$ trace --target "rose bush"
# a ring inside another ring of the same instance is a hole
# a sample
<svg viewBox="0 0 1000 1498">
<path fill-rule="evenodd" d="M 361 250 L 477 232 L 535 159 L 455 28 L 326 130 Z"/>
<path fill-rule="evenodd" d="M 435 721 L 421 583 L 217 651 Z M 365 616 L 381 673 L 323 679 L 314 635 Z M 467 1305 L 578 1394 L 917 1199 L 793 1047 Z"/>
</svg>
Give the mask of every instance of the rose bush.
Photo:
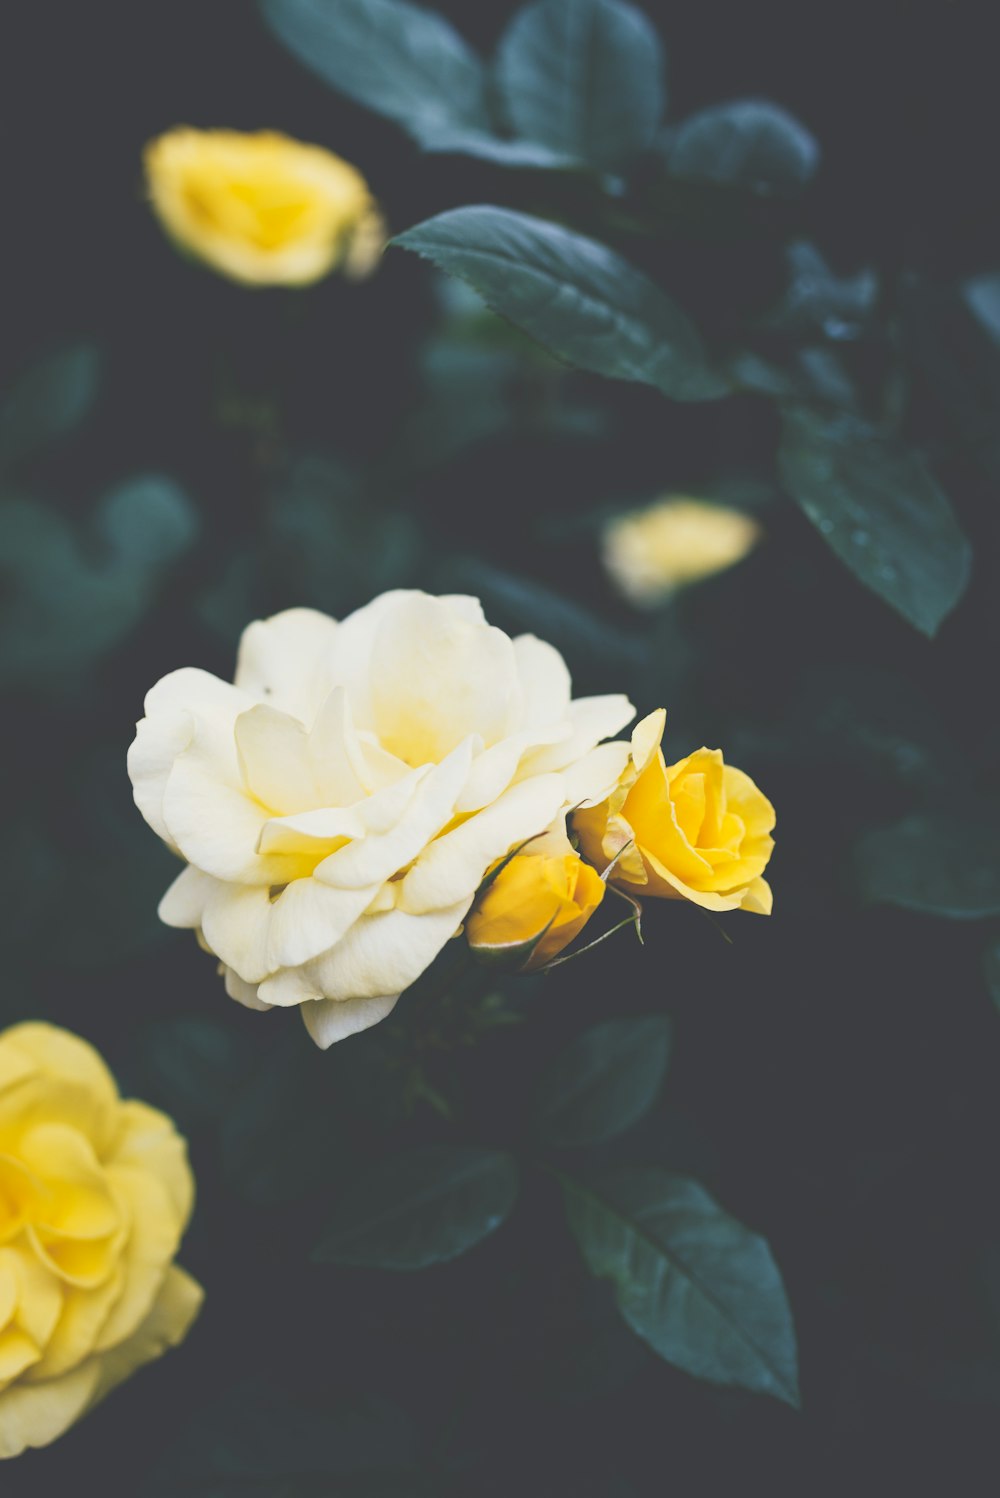
<svg viewBox="0 0 1000 1498">
<path fill-rule="evenodd" d="M 192 667 L 172 672 L 149 692 L 128 761 L 137 805 L 151 827 L 187 864 L 159 907 L 165 923 L 198 931 L 202 943 L 219 958 L 229 995 L 250 1007 L 300 1006 L 312 1038 L 322 1047 L 382 1020 L 461 926 L 488 869 L 517 846 L 565 820 L 567 809 L 607 797 L 628 762 L 628 743 L 601 743 L 631 720 L 634 708 L 621 694 L 572 700 L 569 672 L 556 649 L 529 634 L 512 639 L 486 622 L 476 599 L 400 590 L 382 595 L 341 622 L 300 608 L 248 626 L 241 641 L 234 685 Z"/>
<path fill-rule="evenodd" d="M 201 1304 L 202 1289 L 173 1262 L 192 1208 L 194 1188 L 184 1143 L 167 1117 L 138 1101 L 123 1101 L 102 1059 L 84 1040 L 47 1024 L 27 1023 L 0 1032 L 0 1458 L 52 1442 L 133 1371 L 183 1339 Z"/>
<path fill-rule="evenodd" d="M 721 751 L 702 748 L 668 768 L 661 749 L 666 713 L 661 709 L 644 718 L 633 730 L 629 762 L 617 787 L 602 805 L 577 811 L 572 823 L 585 857 L 602 867 L 615 860 L 610 881 L 635 895 L 683 898 L 712 911 L 741 909 L 770 915 L 773 894 L 762 876 L 773 850 L 774 807 L 745 773 L 724 763 Z"/>
<path fill-rule="evenodd" d="M 350 275 L 364 275 L 373 268 L 383 246 L 384 226 L 365 180 L 353 166 L 322 147 L 301 143 L 277 132 L 242 133 L 229 130 L 202 131 L 180 126 L 151 141 L 144 156 L 151 203 L 165 230 L 178 245 L 229 278 L 250 285 L 304 285 L 317 280 L 339 265 Z"/>
</svg>

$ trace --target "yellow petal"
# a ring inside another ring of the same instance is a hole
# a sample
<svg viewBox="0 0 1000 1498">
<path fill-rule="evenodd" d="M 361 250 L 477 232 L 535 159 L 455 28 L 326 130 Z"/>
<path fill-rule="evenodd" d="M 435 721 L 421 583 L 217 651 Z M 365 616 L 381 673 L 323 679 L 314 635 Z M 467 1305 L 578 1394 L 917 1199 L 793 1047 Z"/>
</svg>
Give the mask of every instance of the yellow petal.
<svg viewBox="0 0 1000 1498">
<path fill-rule="evenodd" d="M 0 1392 L 0 1459 L 18 1456 L 27 1449 L 46 1446 L 63 1434 L 84 1412 L 97 1387 L 99 1376 L 98 1360 L 93 1358 L 63 1377 L 44 1383 L 32 1384 L 19 1381 Z"/>
<path fill-rule="evenodd" d="M 199 1284 L 176 1264 L 168 1270 L 158 1295 L 145 1318 L 127 1340 L 94 1358 L 99 1370 L 97 1384 L 92 1401 L 94 1405 L 138 1369 L 183 1341 L 200 1310 L 204 1299 L 204 1292 Z"/>
</svg>

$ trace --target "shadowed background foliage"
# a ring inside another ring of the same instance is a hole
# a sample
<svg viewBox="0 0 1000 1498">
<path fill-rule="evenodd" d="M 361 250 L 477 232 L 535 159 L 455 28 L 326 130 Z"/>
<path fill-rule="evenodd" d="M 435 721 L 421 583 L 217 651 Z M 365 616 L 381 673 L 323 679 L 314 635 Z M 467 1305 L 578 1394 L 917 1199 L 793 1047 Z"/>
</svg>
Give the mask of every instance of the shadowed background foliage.
<svg viewBox="0 0 1000 1498">
<path fill-rule="evenodd" d="M 695 193 L 667 198 L 652 230 L 632 233 L 586 181 L 419 151 L 397 127 L 334 93 L 285 51 L 246 0 L 136 7 L 96 0 L 85 8 L 37 4 L 7 16 L 4 55 L 6 232 L 0 388 L 22 392 L 5 447 L 0 555 L 0 674 L 7 699 L 2 1022 L 39 1015 L 77 1030 L 104 1050 L 125 1089 L 169 1109 L 190 1139 L 200 1201 L 182 1259 L 207 1288 L 206 1310 L 186 1347 L 142 1374 L 54 1447 L 3 1470 L 3 1494 L 66 1492 L 84 1471 L 108 1493 L 558 1495 L 716 1494 L 748 1479 L 775 1492 L 985 1491 L 1000 1398 L 1000 1218 L 996 1189 L 998 1014 L 996 827 L 997 418 L 1000 354 L 956 290 L 1000 266 L 993 158 L 999 116 L 985 19 L 907 6 L 645 5 L 667 46 L 671 121 L 726 98 L 768 97 L 792 112 L 821 144 L 820 171 L 801 196 L 763 201 Z M 193 663 L 227 676 L 246 621 L 298 603 L 339 615 L 398 584 L 478 593 L 494 623 L 548 637 L 568 658 L 577 691 L 628 690 L 642 714 L 665 702 L 672 757 L 717 742 L 765 788 L 778 810 L 774 917 L 712 920 L 679 903 L 647 911 L 644 948 L 628 932 L 546 977 L 502 984 L 506 1005 L 428 1012 L 320 1055 L 292 1015 L 257 1016 L 227 1002 L 208 958 L 154 916 L 173 864 L 133 810 L 123 759 L 145 691 L 166 670 Z M 853 579 L 777 483 L 777 409 L 759 393 L 694 406 L 561 367 L 417 258 L 392 249 L 374 278 L 356 287 L 334 277 L 305 293 L 243 291 L 179 257 L 143 202 L 140 153 L 149 137 L 180 123 L 284 130 L 356 162 L 397 233 L 448 208 L 482 201 L 561 220 L 613 246 L 680 296 L 719 343 L 787 292 L 786 245 L 812 240 L 839 277 L 876 274 L 877 332 L 845 344 L 860 386 L 881 389 L 887 363 L 905 351 L 907 436 L 927 453 L 974 550 L 970 587 L 930 640 Z M 596 1158 L 660 1165 L 693 1177 L 772 1246 L 796 1317 L 803 1409 L 696 1381 L 661 1361 L 619 1321 L 608 1286 L 585 1274 L 544 1165 L 532 1118 L 542 1074 L 570 1036 L 601 1020 L 663 1013 L 673 1021 L 670 1068 L 656 1106 Z M 358 1170 L 410 1143 L 456 1140 L 516 1153 L 521 1197 L 508 1222 L 467 1256 L 411 1275 L 308 1262 L 308 1254 Z M 766 539 L 746 562 L 651 613 L 617 597 L 599 562 L 606 517 L 666 492 L 727 496 L 759 518 Z M 887 855 L 864 839 L 910 815 L 945 817 L 923 877 L 909 848 Z M 473 43 L 489 51 L 514 7 L 439 5 Z M 65 398 L 45 393 L 38 442 L 26 372 L 55 355 Z"/>
</svg>

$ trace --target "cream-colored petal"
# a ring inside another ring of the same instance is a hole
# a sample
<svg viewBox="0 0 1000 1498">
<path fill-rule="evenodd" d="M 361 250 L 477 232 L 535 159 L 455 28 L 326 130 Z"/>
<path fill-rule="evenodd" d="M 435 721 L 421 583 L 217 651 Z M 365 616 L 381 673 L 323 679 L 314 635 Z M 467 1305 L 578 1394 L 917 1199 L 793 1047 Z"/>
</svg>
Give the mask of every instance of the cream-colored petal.
<svg viewBox="0 0 1000 1498">
<path fill-rule="evenodd" d="M 320 612 L 304 608 L 293 608 L 263 620 L 253 622 L 244 630 L 239 647 L 235 678 L 235 684 L 256 699 L 293 714 L 308 728 L 335 683 L 331 670 L 333 648 L 338 626 L 334 620 Z"/>
<path fill-rule="evenodd" d="M 198 668 L 183 668 L 166 675 L 147 694 L 144 706 L 146 717 L 137 724 L 136 736 L 128 752 L 127 765 L 136 804 L 151 827 L 169 846 L 174 846 L 163 812 L 163 801 L 170 772 L 177 758 L 188 747 L 198 729 L 215 744 L 216 752 L 224 755 L 236 716 L 253 702 L 231 685 Z"/>
<path fill-rule="evenodd" d="M 474 740 L 466 740 L 424 776 L 397 823 L 373 832 L 332 854 L 315 869 L 315 878 L 341 888 L 358 888 L 382 883 L 407 866 L 451 820 L 457 798 L 467 779 L 475 745 Z M 371 814 L 366 805 L 365 816 Z"/>
<path fill-rule="evenodd" d="M 231 969 L 220 963 L 222 974 L 227 995 L 245 1007 L 258 1012 L 267 1012 L 272 1006 L 258 998 L 258 985 L 246 983 Z"/>
<path fill-rule="evenodd" d="M 571 729 L 570 736 L 548 748 L 544 748 L 527 756 L 522 770 L 533 774 L 561 770 L 574 763 L 601 741 L 611 737 L 625 727 L 636 711 L 628 698 L 622 695 L 605 696 L 575 699 L 570 705 L 568 716 Z"/>
<path fill-rule="evenodd" d="M 397 1004 L 399 994 L 378 998 L 338 1001 L 324 999 L 303 1003 L 300 1009 L 307 1031 L 317 1046 L 325 1050 L 336 1042 L 369 1028 L 385 1019 Z"/>
<path fill-rule="evenodd" d="M 544 745 L 555 744 L 567 739 L 571 731 L 567 723 L 546 729 L 538 728 L 516 732 L 491 748 L 486 749 L 474 759 L 465 785 L 456 802 L 455 811 L 461 814 L 477 811 L 488 805 L 502 793 L 519 774 L 521 762 L 529 752 Z"/>
<path fill-rule="evenodd" d="M 308 756 L 308 731 L 298 719 L 268 704 L 258 704 L 236 719 L 234 731 L 244 789 L 273 814 L 284 815 L 312 809 L 325 804 L 316 786 Z"/>
<path fill-rule="evenodd" d="M 226 884 L 220 882 L 205 908 L 201 927 L 204 938 L 210 949 L 227 966 L 231 968 L 247 983 L 258 983 L 274 969 L 267 955 L 271 910 L 269 889 L 261 885 Z"/>
<path fill-rule="evenodd" d="M 532 635 L 522 635 L 513 640 L 515 660 L 524 702 L 522 726 L 528 728 L 554 725 L 568 719 L 571 696 L 571 680 L 569 671 L 559 651 L 549 644 Z"/>
<path fill-rule="evenodd" d="M 365 911 L 379 890 L 377 885 L 345 890 L 309 878 L 291 882 L 271 905 L 266 951 L 266 958 L 269 974 L 280 968 L 297 966 L 318 957 L 336 943 Z"/>
<path fill-rule="evenodd" d="M 565 800 L 571 807 L 593 805 L 606 799 L 620 779 L 629 762 L 630 746 L 626 741 L 613 741 L 595 747 L 563 772 L 565 787 Z"/>
<path fill-rule="evenodd" d="M 337 1000 L 377 998 L 400 993 L 422 974 L 449 940 L 457 933 L 472 900 L 472 893 L 454 905 L 418 917 L 397 909 L 361 918 L 335 947 L 308 967 L 309 978 L 315 976 L 321 996 Z M 267 993 L 269 985 L 264 984 L 261 992 Z"/>
<path fill-rule="evenodd" d="M 545 831 L 565 802 L 563 776 L 549 774 L 510 787 L 495 802 L 428 845 L 401 882 L 397 906 L 416 917 L 452 904 L 473 896 L 491 864 L 525 840 Z"/>
<path fill-rule="evenodd" d="M 484 624 L 471 623 L 446 601 L 418 593 L 404 597 L 380 620 L 372 648 L 370 690 L 374 727 L 383 746 L 412 766 L 439 761 L 471 735 L 478 735 L 486 747 L 497 743 L 518 727 L 523 704 L 512 642 L 501 630 Z"/>
<path fill-rule="evenodd" d="M 159 920 L 172 927 L 179 929 L 196 929 L 201 926 L 205 908 L 220 887 L 220 881 L 191 866 L 187 866 L 175 879 L 161 899 L 158 909 Z"/>
</svg>

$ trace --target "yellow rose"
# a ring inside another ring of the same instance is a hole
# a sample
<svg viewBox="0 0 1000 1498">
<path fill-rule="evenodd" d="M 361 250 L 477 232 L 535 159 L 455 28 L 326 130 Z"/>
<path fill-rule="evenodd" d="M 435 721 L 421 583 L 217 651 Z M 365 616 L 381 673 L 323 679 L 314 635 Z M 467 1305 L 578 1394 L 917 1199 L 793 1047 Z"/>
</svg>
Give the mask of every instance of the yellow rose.
<svg viewBox="0 0 1000 1498">
<path fill-rule="evenodd" d="M 584 856 L 603 869 L 617 857 L 610 881 L 637 896 L 681 897 L 712 911 L 739 909 L 770 915 L 773 894 L 762 876 L 773 849 L 774 807 L 745 773 L 724 763 L 721 751 L 702 748 L 668 768 L 660 747 L 666 715 L 662 709 L 643 719 L 632 733 L 630 761 L 614 793 L 598 807 L 577 812 L 572 822 Z"/>
<path fill-rule="evenodd" d="M 598 873 L 571 849 L 558 855 L 521 853 L 510 859 L 484 888 L 466 922 L 466 935 L 472 949 L 491 958 L 507 956 L 522 972 L 534 971 L 548 963 L 576 938 L 602 901 L 606 888 Z"/>
<path fill-rule="evenodd" d="M 322 147 L 300 143 L 276 132 L 245 133 L 177 127 L 151 142 L 145 150 L 145 167 L 152 204 L 165 230 L 180 246 L 231 279 L 250 285 L 303 285 L 314 282 L 338 266 L 354 277 L 369 273 L 384 247 L 384 226 L 365 181 L 355 168 Z"/>
<path fill-rule="evenodd" d="M 123 1101 L 101 1057 L 80 1038 L 47 1024 L 28 1023 L 0 1032 L 0 1459 L 50 1443 L 135 1370 L 184 1338 L 201 1305 L 202 1289 L 172 1262 L 193 1204 L 193 1182 L 184 1143 L 166 1116 L 137 1101 Z"/>
<path fill-rule="evenodd" d="M 640 512 L 613 520 L 605 529 L 603 541 L 604 561 L 610 575 L 628 599 L 639 606 L 656 606 L 679 587 L 701 580 L 742 560 L 759 540 L 761 530 L 755 521 L 741 511 L 692 499 L 669 497 Z"/>
</svg>

